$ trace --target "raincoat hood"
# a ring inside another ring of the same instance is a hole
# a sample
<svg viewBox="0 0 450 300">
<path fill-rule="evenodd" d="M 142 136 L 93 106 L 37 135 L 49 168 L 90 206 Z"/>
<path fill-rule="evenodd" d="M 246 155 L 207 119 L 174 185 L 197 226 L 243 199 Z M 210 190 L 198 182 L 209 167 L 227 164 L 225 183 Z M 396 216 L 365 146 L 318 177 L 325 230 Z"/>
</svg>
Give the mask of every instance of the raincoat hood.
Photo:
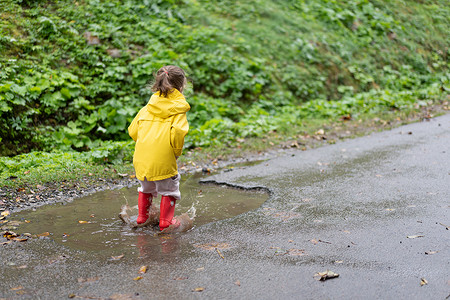
<svg viewBox="0 0 450 300">
<path fill-rule="evenodd" d="M 185 113 L 191 109 L 185 98 L 177 89 L 173 89 L 166 97 L 161 96 L 158 92 L 152 95 L 147 105 L 147 109 L 149 113 L 160 118 L 165 119 L 171 116 Z"/>
</svg>

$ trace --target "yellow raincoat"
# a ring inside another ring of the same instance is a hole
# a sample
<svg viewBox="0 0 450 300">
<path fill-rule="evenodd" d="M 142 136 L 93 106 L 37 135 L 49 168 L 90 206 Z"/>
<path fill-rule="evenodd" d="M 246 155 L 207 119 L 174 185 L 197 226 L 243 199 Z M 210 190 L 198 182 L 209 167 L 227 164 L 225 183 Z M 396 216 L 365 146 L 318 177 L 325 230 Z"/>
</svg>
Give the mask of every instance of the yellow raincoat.
<svg viewBox="0 0 450 300">
<path fill-rule="evenodd" d="M 129 135 L 136 142 L 133 160 L 137 178 L 143 182 L 145 178 L 149 181 L 154 181 L 161 180 L 172 177 L 178 174 L 176 158 L 181 155 L 184 142 L 184 138 L 188 131 L 189 127 L 185 113 L 191 109 L 185 98 L 177 89 L 173 89 L 166 97 L 160 96 L 158 92 L 152 95 L 147 105 L 141 109 L 128 128 Z"/>
</svg>

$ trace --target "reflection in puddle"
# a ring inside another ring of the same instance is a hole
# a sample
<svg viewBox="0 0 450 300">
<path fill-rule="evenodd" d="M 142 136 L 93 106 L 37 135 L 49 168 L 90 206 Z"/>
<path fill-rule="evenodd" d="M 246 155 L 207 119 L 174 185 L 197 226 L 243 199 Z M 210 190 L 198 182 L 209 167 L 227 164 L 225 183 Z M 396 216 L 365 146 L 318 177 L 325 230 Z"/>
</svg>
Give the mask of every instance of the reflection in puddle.
<svg viewBox="0 0 450 300">
<path fill-rule="evenodd" d="M 16 214 L 15 219 L 27 220 L 19 226 L 20 233 L 40 234 L 44 232 L 50 232 L 50 237 L 55 241 L 73 249 L 88 251 L 98 251 L 111 250 L 115 253 L 134 247 L 138 247 L 141 256 L 148 252 L 155 252 L 153 248 L 158 247 L 158 252 L 167 253 L 175 250 L 177 246 L 176 239 L 173 235 L 154 235 L 159 232 L 156 228 L 149 227 L 133 230 L 118 218 L 118 214 L 122 205 L 127 203 L 131 206 L 137 205 L 137 187 L 118 190 L 107 190 L 77 199 L 70 203 L 49 205 L 38 208 L 35 212 L 25 211 Z M 182 200 L 177 202 L 175 214 L 178 215 L 185 212 L 194 207 L 196 211 L 196 217 L 193 227 L 208 223 L 232 217 L 257 208 L 268 198 L 268 194 L 261 192 L 252 192 L 212 185 L 200 185 L 198 181 L 202 175 L 184 175 L 180 185 Z M 158 206 L 160 197 L 156 201 Z"/>
</svg>

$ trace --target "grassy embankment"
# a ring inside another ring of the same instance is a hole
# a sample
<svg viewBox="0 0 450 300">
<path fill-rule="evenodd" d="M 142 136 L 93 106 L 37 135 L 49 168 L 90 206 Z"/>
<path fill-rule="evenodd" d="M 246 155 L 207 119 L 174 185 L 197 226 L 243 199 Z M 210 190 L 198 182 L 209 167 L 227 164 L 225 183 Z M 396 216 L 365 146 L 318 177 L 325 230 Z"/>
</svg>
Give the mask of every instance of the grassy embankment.
<svg viewBox="0 0 450 300">
<path fill-rule="evenodd" d="M 226 159 L 279 146 L 311 147 L 319 141 L 333 143 L 338 139 L 421 119 L 448 109 L 449 74 L 448 70 L 450 9 L 444 0 L 421 3 L 414 1 L 287 1 L 281 5 L 276 1 L 264 0 L 242 1 L 183 1 L 176 4 L 169 0 L 149 1 L 58 1 L 50 3 L 11 0 L 1 7 L 0 56 L 0 115 L 3 121 L 0 127 L 0 174 L 3 186 L 22 188 L 57 180 L 76 181 L 81 178 L 115 177 L 119 173 L 132 174 L 131 158 L 133 146 L 126 134 L 127 126 L 139 108 L 145 104 L 151 93 L 145 86 L 151 78 L 151 74 L 164 64 L 177 64 L 186 70 L 191 80 L 186 96 L 192 107 L 189 117 L 191 131 L 186 140 L 187 154 L 180 159 L 180 164 L 205 163 L 219 157 Z"/>
</svg>

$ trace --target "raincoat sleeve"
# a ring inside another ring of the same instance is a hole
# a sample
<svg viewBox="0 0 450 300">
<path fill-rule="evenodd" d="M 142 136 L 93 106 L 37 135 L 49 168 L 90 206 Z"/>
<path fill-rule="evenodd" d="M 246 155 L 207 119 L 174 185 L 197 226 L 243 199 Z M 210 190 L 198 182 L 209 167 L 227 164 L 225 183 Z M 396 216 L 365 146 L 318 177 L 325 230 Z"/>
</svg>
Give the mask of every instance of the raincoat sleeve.
<svg viewBox="0 0 450 300">
<path fill-rule="evenodd" d="M 139 117 L 141 113 L 141 111 L 139 111 L 139 112 L 133 120 L 129 127 L 128 128 L 128 132 L 131 138 L 136 142 L 138 133 L 138 123 Z"/>
<path fill-rule="evenodd" d="M 184 114 L 178 114 L 174 116 L 173 122 L 171 128 L 171 143 L 175 156 L 181 156 L 182 151 L 184 143 L 184 139 L 189 130 L 189 126 L 185 112 Z"/>
</svg>

